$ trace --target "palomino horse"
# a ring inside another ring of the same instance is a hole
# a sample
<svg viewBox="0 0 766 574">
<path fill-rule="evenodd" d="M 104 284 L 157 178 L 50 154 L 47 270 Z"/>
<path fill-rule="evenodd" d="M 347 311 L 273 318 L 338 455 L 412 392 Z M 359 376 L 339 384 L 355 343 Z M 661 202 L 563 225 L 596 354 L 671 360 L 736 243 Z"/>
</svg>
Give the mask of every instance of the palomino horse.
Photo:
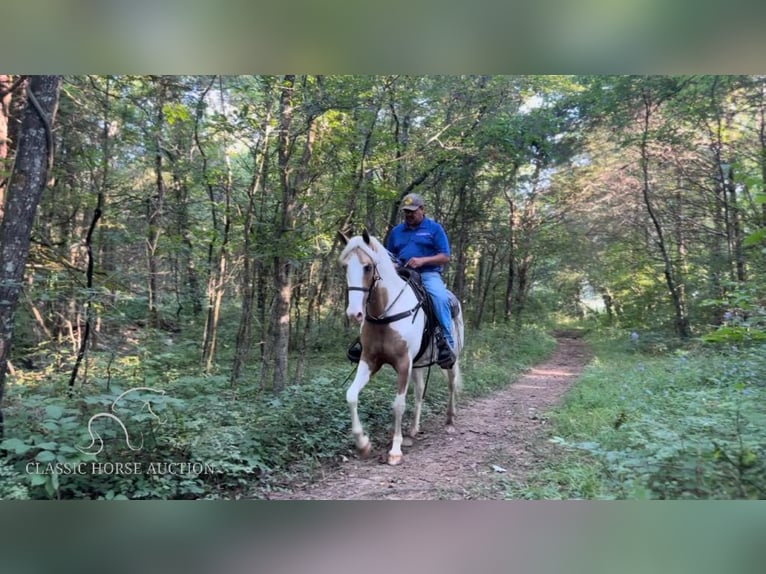
<svg viewBox="0 0 766 574">
<path fill-rule="evenodd" d="M 367 456 L 372 448 L 369 438 L 364 432 L 357 411 L 359 393 L 378 370 L 385 364 L 391 365 L 397 374 L 397 392 L 393 403 L 394 421 L 393 442 L 387 458 L 389 465 L 396 465 L 402 462 L 402 419 L 405 408 L 408 385 L 411 377 L 415 386 L 415 409 L 409 435 L 413 439 L 419 430 L 424 387 L 423 368 L 434 363 L 437 352 L 434 339 L 424 341 L 424 330 L 427 325 L 426 312 L 411 285 L 400 277 L 388 252 L 380 242 L 366 232 L 350 239 L 340 235 L 345 244 L 339 260 L 345 269 L 348 287 L 348 299 L 347 316 L 361 324 L 362 354 L 354 381 L 347 390 L 346 398 L 351 410 L 353 433 L 357 449 L 361 456 Z M 449 369 L 444 369 L 449 388 L 447 411 L 447 431 L 452 432 L 456 406 L 456 396 L 461 384 L 459 360 Z M 464 336 L 462 312 L 456 299 L 453 317 L 453 336 L 456 346 L 455 353 L 458 357 L 463 346 Z"/>
</svg>

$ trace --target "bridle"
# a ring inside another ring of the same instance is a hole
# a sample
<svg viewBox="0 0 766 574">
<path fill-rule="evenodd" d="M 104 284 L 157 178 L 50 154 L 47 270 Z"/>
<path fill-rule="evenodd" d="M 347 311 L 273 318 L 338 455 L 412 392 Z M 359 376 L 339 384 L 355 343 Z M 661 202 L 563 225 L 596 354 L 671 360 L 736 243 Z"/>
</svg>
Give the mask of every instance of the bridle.
<svg viewBox="0 0 766 574">
<path fill-rule="evenodd" d="M 347 291 L 359 291 L 367 293 L 368 297 L 365 303 L 365 308 L 369 300 L 369 296 L 374 290 L 377 283 L 380 278 L 380 276 L 377 269 L 377 265 L 373 262 L 371 262 L 373 274 L 372 281 L 370 287 L 356 286 L 347 286 Z"/>
<path fill-rule="evenodd" d="M 394 322 L 413 315 L 413 322 L 418 311 L 422 305 L 422 301 L 418 301 L 414 308 L 394 315 L 388 316 L 386 314 L 394 305 L 406 290 L 408 284 L 405 280 L 404 286 L 393 300 L 380 315 L 376 316 L 371 315 L 369 311 L 369 301 L 371 296 L 374 292 L 377 284 L 380 279 L 376 263 L 371 262 L 373 274 L 370 287 L 356 286 L 347 286 L 348 291 L 360 291 L 367 294 L 365 302 L 365 320 L 375 324 L 385 324 Z"/>
</svg>

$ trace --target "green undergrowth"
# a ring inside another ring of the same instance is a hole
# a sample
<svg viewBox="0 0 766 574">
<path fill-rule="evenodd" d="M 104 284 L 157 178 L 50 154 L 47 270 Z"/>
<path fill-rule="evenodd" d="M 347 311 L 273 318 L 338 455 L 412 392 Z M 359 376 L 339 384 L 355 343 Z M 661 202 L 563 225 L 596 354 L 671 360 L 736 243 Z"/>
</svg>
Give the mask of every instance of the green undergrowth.
<svg viewBox="0 0 766 574">
<path fill-rule="evenodd" d="M 756 499 L 766 498 L 766 350 L 762 344 L 718 345 L 698 341 L 683 345 L 657 335 L 608 332 L 591 338 L 595 358 L 560 406 L 548 414 L 550 425 L 548 463 L 521 484 L 506 482 L 502 485 L 508 498 L 554 499 Z"/>
<path fill-rule="evenodd" d="M 69 393 L 65 376 L 51 369 L 35 380 L 18 376 L 7 388 L 5 407 L 5 438 L 0 444 L 0 499 L 160 499 L 247 498 L 268 496 L 269 491 L 311 481 L 322 471 L 353 455 L 349 410 L 344 396 L 354 369 L 344 358 L 345 348 L 311 357 L 311 370 L 303 384 L 289 386 L 278 395 L 256 389 L 253 381 L 246 378 L 233 388 L 225 374 L 201 375 L 191 346 L 144 342 L 130 354 L 92 357 L 88 382 Z M 478 396 L 507 385 L 517 375 L 550 353 L 556 342 L 542 331 L 528 327 L 519 333 L 499 326 L 468 334 L 462 360 L 463 398 Z M 360 393 L 359 414 L 374 443 L 383 449 L 392 430 L 393 371 L 385 366 Z M 423 424 L 441 424 L 446 405 L 446 382 L 439 369 L 431 371 L 424 404 Z M 410 394 L 408 415 L 413 402 Z"/>
</svg>

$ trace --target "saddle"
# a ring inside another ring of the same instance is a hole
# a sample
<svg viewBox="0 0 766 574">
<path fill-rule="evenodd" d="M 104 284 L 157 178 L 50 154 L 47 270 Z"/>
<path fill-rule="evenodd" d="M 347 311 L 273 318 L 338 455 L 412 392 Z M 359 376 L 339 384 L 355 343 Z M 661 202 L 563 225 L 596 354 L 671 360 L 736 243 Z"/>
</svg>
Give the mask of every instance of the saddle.
<svg viewBox="0 0 766 574">
<path fill-rule="evenodd" d="M 399 276 L 409 284 L 423 308 L 427 319 L 424 330 L 420 348 L 414 359 L 415 363 L 424 354 L 435 334 L 435 327 L 439 326 L 439 322 L 435 314 L 431 298 L 423 286 L 421 275 L 418 271 L 400 266 L 397 270 Z M 456 296 L 452 292 L 448 290 L 451 318 L 453 319 L 457 318 L 459 311 L 459 302 Z"/>
</svg>

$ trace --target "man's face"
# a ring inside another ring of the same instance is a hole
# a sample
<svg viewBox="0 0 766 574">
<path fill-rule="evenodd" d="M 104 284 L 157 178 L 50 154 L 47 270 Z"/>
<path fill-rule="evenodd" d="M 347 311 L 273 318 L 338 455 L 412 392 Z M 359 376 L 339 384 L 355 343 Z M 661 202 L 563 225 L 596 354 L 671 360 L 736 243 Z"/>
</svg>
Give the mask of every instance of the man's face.
<svg viewBox="0 0 766 574">
<path fill-rule="evenodd" d="M 414 210 L 402 210 L 403 216 L 406 223 L 409 227 L 414 227 L 420 224 L 424 217 L 424 208 L 421 206 Z"/>
</svg>

